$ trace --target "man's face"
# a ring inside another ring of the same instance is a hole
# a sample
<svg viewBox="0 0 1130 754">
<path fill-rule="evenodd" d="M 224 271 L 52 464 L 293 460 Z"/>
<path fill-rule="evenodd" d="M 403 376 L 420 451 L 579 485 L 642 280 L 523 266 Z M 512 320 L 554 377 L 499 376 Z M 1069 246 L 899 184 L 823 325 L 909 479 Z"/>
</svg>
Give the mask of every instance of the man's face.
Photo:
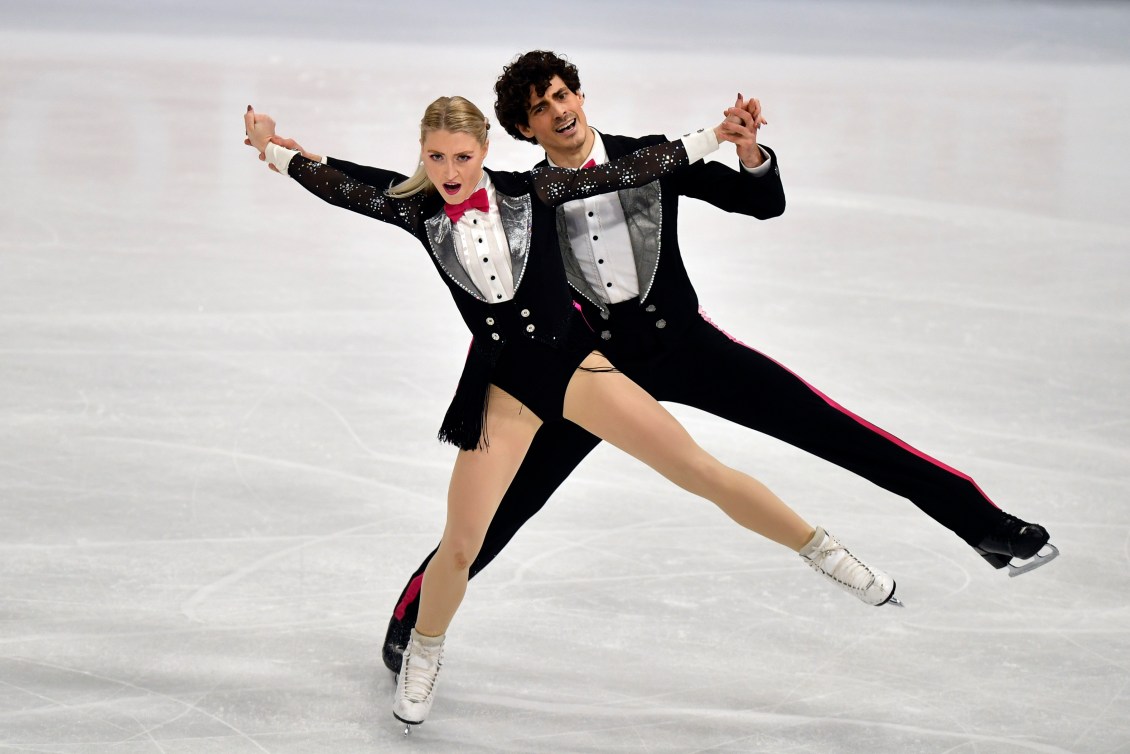
<svg viewBox="0 0 1130 754">
<path fill-rule="evenodd" d="M 534 138 L 543 149 L 550 152 L 567 152 L 579 149 L 589 136 L 589 129 L 584 111 L 584 94 L 572 92 L 559 76 L 554 75 L 543 95 L 539 96 L 531 85 L 527 107 L 528 125 L 517 125 L 518 130 L 528 138 Z"/>
</svg>

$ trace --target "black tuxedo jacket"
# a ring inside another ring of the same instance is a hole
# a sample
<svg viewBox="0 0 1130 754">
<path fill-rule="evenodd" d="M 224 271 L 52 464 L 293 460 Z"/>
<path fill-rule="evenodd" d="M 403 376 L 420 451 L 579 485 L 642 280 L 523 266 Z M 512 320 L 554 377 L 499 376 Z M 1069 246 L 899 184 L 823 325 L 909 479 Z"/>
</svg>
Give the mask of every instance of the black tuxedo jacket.
<svg viewBox="0 0 1130 754">
<path fill-rule="evenodd" d="M 680 195 L 703 200 L 722 210 L 767 219 L 781 215 L 785 208 L 785 198 L 776 156 L 770 148 L 762 146 L 772 157 L 772 169 L 762 177 L 731 168 L 718 162 L 699 162 L 640 187 L 618 190 L 633 248 L 640 293 L 637 300 L 644 322 L 678 331 L 698 313 L 698 298 L 683 263 L 678 236 L 678 204 Z M 558 207 L 558 233 L 564 265 L 570 285 L 579 293 L 586 318 L 600 332 L 600 323 L 608 318 L 609 310 L 582 275 L 570 245 L 562 208 Z M 667 141 L 665 137 L 656 135 L 639 138 L 601 134 L 610 162 L 641 148 Z M 605 350 L 613 349 L 618 344 L 609 342 Z M 544 159 L 538 166 L 548 165 Z M 641 321 L 634 318 L 633 326 Z"/>
</svg>

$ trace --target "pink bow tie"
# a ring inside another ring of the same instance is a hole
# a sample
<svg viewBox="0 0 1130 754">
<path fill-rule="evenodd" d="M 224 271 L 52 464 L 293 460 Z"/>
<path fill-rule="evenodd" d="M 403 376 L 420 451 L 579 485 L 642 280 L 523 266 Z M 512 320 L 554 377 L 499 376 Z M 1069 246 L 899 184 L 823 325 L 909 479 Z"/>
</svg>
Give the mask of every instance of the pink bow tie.
<svg viewBox="0 0 1130 754">
<path fill-rule="evenodd" d="M 454 204 L 445 204 L 444 209 L 452 224 L 457 223 L 466 211 L 474 209 L 486 213 L 489 209 L 489 205 L 487 193 L 484 187 L 474 191 L 468 199 L 462 202 Z"/>
<path fill-rule="evenodd" d="M 581 169 L 585 169 L 595 167 L 596 163 L 593 159 L 589 159 L 588 161 L 581 166 Z"/>
</svg>

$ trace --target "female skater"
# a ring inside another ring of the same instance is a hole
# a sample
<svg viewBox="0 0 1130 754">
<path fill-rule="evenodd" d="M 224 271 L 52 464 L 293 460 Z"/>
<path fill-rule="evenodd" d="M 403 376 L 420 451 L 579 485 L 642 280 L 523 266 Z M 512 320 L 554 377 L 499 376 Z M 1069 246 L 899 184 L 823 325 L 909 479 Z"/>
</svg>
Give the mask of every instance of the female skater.
<svg viewBox="0 0 1130 754">
<path fill-rule="evenodd" d="M 757 480 L 725 466 L 701 449 L 671 414 L 606 360 L 573 302 L 558 250 L 554 206 L 571 200 L 648 183 L 717 149 L 719 139 L 733 141 L 743 126 L 727 122 L 584 171 L 541 167 L 525 173 L 484 170 L 489 124 L 479 109 L 462 97 L 441 97 L 427 107 L 421 122 L 421 164 L 411 178 L 388 171 L 386 191 L 356 182 L 310 156 L 271 143 L 275 122 L 249 108 L 244 118 L 248 139 L 278 172 L 289 175 L 326 202 L 402 227 L 423 243 L 473 335 L 472 352 L 439 435 L 460 448 L 449 484 L 446 524 L 438 551 L 425 571 L 418 619 L 404 657 L 393 708 L 394 717 L 410 726 L 424 722 L 432 705 L 446 631 L 465 594 L 469 571 L 495 510 L 542 421 L 566 418 L 641 460 L 684 489 L 710 500 L 741 525 L 799 553 L 812 568 L 870 605 L 896 604 L 891 577 L 862 563 L 821 528 L 813 528 Z"/>
</svg>

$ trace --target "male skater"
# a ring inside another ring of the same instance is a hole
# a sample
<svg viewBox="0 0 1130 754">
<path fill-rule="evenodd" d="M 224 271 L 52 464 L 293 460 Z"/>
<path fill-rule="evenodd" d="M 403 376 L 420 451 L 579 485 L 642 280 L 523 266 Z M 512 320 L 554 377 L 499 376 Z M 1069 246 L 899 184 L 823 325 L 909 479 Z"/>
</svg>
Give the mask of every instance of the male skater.
<svg viewBox="0 0 1130 754">
<path fill-rule="evenodd" d="M 644 187 L 568 203 L 557 210 L 560 247 L 570 280 L 588 322 L 602 338 L 602 352 L 621 370 L 657 399 L 688 405 L 777 438 L 838 465 L 908 500 L 969 544 L 997 569 L 1009 566 L 1013 576 L 1041 565 L 1056 555 L 1040 553 L 1050 537 L 1043 527 L 1009 516 L 990 501 L 970 477 L 934 459 L 843 408 L 782 365 L 728 336 L 703 315 L 681 258 L 677 231 L 679 195 L 700 199 L 724 210 L 767 220 L 784 212 L 785 201 L 775 153 L 757 142 L 758 129 L 764 122 L 758 100 L 738 97 L 751 138 L 738 146 L 739 170 L 714 162 L 700 163 Z M 551 52 L 531 50 L 507 65 L 496 83 L 496 118 L 511 136 L 543 147 L 549 164 L 581 169 L 591 160 L 599 164 L 663 140 L 661 136 L 635 138 L 599 133 L 588 127 L 578 71 L 569 61 Z M 563 421 L 543 424 L 498 509 L 469 575 L 473 577 L 486 566 L 600 441 L 575 425 Z M 399 672 L 402 650 L 416 621 L 422 575 L 430 554 L 414 573 L 397 602 L 386 633 L 383 659 L 392 672 Z M 329 164 L 364 182 L 367 168 L 331 158 Z M 667 363 L 696 364 L 695 370 L 677 372 L 664 368 Z M 1030 561 L 1018 567 L 1009 562 L 1014 558 Z"/>
</svg>

